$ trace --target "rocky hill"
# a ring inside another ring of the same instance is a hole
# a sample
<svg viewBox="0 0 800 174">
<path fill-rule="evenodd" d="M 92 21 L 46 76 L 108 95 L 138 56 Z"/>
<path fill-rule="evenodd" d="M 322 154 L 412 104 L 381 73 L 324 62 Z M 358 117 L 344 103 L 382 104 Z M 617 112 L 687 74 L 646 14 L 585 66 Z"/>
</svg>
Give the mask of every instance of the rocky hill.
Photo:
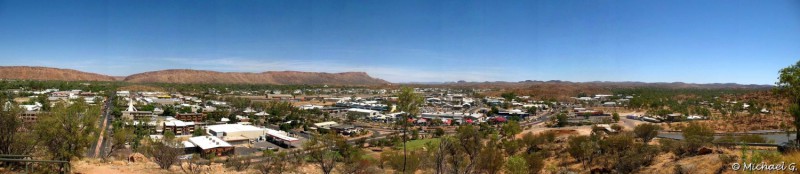
<svg viewBox="0 0 800 174">
<path fill-rule="evenodd" d="M 154 71 L 136 74 L 126 77 L 123 81 L 138 83 L 214 83 L 237 84 L 268 84 L 285 85 L 308 84 L 350 85 L 380 85 L 390 83 L 381 79 L 374 78 L 363 72 L 326 73 L 314 72 L 280 71 L 271 71 L 259 73 L 227 72 L 206 71 L 200 70 L 175 69 L 171 70 Z"/>
<path fill-rule="evenodd" d="M 32 80 L 51 80 L 74 81 L 115 81 L 115 78 L 110 76 L 93 73 L 84 72 L 75 70 L 44 67 L 15 66 L 0 66 L 0 79 L 9 79 Z"/>
</svg>

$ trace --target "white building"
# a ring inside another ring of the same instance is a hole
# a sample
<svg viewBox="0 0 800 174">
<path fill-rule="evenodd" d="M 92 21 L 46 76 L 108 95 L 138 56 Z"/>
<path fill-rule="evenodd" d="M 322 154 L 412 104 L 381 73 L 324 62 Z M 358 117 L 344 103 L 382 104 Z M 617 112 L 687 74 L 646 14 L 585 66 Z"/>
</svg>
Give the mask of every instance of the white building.
<svg viewBox="0 0 800 174">
<path fill-rule="evenodd" d="M 251 140 L 255 140 L 261 137 L 267 133 L 264 129 L 249 125 L 235 124 L 222 124 L 220 125 L 213 125 L 207 126 L 208 134 L 218 137 L 230 143 L 235 144 L 245 143 Z"/>
</svg>

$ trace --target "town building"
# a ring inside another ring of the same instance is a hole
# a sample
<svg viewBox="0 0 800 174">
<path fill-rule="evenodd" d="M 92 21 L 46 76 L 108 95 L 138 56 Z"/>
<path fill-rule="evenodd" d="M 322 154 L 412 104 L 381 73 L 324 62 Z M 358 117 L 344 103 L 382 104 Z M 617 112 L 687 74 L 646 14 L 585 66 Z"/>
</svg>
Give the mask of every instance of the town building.
<svg viewBox="0 0 800 174">
<path fill-rule="evenodd" d="M 177 113 L 174 118 L 185 122 L 204 122 L 206 119 L 206 114 L 202 113 Z"/>
<path fill-rule="evenodd" d="M 128 108 L 124 111 L 122 111 L 122 116 L 121 116 L 123 119 L 139 121 L 146 120 L 155 120 L 155 116 L 152 111 L 139 111 L 134 107 L 133 103 L 130 99 Z"/>
<path fill-rule="evenodd" d="M 195 126 L 194 122 L 187 122 L 175 119 L 176 118 L 171 117 L 167 117 L 165 121 L 163 123 L 163 132 L 161 133 L 172 132 L 175 134 L 173 135 L 190 135 L 194 132 Z"/>
<path fill-rule="evenodd" d="M 209 154 L 217 156 L 232 155 L 235 151 L 235 147 L 229 143 L 217 137 L 213 136 L 199 136 L 195 137 L 189 138 L 189 140 L 183 143 L 185 148 L 189 149 L 193 149 L 203 155 L 209 155 Z"/>
<path fill-rule="evenodd" d="M 208 134 L 214 136 L 218 137 L 227 142 L 233 144 L 245 144 L 252 140 L 257 140 L 265 135 L 266 133 L 265 129 L 259 128 L 251 125 L 233 124 L 222 124 L 220 125 L 213 125 L 207 126 Z"/>
</svg>

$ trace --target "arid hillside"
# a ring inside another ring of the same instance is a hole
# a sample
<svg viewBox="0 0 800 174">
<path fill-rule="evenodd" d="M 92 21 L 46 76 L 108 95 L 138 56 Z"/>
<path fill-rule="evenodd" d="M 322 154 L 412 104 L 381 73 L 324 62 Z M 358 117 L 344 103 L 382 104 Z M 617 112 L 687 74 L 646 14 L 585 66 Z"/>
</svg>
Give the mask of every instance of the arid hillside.
<svg viewBox="0 0 800 174">
<path fill-rule="evenodd" d="M 238 84 L 271 84 L 284 85 L 307 84 L 351 85 L 378 85 L 390 83 L 381 79 L 373 78 L 363 72 L 326 73 L 312 72 L 304 72 L 288 71 L 253 73 L 231 72 L 223 72 L 181 69 L 183 70 L 167 70 L 148 72 L 131 75 L 125 78 L 124 81 L 138 83 L 215 83 Z"/>
<path fill-rule="evenodd" d="M 14 66 L 0 66 L 0 79 L 13 79 L 36 80 L 50 80 L 73 81 L 115 81 L 115 78 L 110 76 L 68 69 L 64 69 L 44 67 L 15 66 Z"/>
</svg>

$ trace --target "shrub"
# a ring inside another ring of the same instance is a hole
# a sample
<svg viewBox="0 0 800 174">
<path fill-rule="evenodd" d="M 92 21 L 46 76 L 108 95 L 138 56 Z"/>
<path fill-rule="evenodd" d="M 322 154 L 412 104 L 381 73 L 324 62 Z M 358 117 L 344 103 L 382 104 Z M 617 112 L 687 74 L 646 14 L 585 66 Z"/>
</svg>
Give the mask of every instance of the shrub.
<svg viewBox="0 0 800 174">
<path fill-rule="evenodd" d="M 662 128 L 660 126 L 652 124 L 640 124 L 635 127 L 633 132 L 634 132 L 635 137 L 640 139 L 646 144 L 648 143 L 654 138 L 658 135 L 658 131 Z"/>
<path fill-rule="evenodd" d="M 687 148 L 692 152 L 696 152 L 700 148 L 707 145 L 714 140 L 714 131 L 708 127 L 704 125 L 696 123 L 691 123 L 683 129 L 683 136 L 685 140 Z"/>
</svg>

